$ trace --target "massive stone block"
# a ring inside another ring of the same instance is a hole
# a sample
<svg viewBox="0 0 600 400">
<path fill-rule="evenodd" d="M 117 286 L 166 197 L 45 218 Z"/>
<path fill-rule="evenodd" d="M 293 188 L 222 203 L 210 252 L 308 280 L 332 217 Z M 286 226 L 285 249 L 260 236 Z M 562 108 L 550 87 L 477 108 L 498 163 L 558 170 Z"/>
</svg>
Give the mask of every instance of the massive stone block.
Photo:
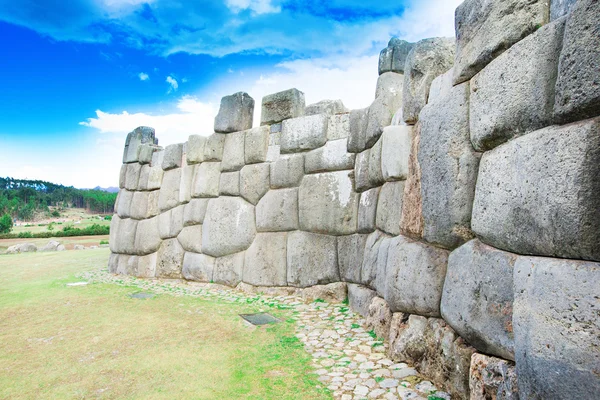
<svg viewBox="0 0 600 400">
<path fill-rule="evenodd" d="M 193 226 L 184 227 L 181 231 L 177 236 L 177 238 L 184 249 L 189 252 L 202 253 L 202 225 L 195 225 Z"/>
<path fill-rule="evenodd" d="M 189 165 L 193 164 L 197 164 L 205 161 L 205 147 L 208 139 L 204 136 L 198 135 L 190 135 L 188 138 L 186 152 L 186 160 Z"/>
<path fill-rule="evenodd" d="M 240 196 L 240 174 L 239 170 L 234 172 L 225 172 L 221 173 L 220 178 L 219 194 L 221 195 Z"/>
<path fill-rule="evenodd" d="M 226 134 L 215 133 L 207 137 L 206 142 L 204 146 L 204 161 L 221 161 L 223 157 L 223 153 Z"/>
<path fill-rule="evenodd" d="M 139 151 L 140 146 L 147 143 L 151 144 L 155 144 L 155 130 L 150 127 L 140 126 L 128 134 L 126 140 L 123 157 L 123 163 L 130 163 L 138 161 Z"/>
<path fill-rule="evenodd" d="M 164 173 L 162 169 L 161 165 L 152 165 L 148 172 L 148 177 L 146 189 L 149 190 L 156 190 L 161 188 Z"/>
<path fill-rule="evenodd" d="M 178 143 L 180 144 L 175 144 L 169 145 L 165 148 L 164 152 L 164 156 L 162 162 L 162 169 L 166 171 L 171 169 L 178 168 L 182 167 L 183 149 L 183 143 Z"/>
<path fill-rule="evenodd" d="M 283 155 L 276 161 L 270 164 L 270 184 L 273 189 L 299 186 L 304 174 L 304 154 L 291 154 L 289 155 Z"/>
<path fill-rule="evenodd" d="M 392 235 L 400 235 L 400 220 L 403 206 L 402 201 L 404 193 L 404 182 L 398 181 L 400 182 L 386 182 L 382 187 L 379 193 L 376 214 L 376 227 L 381 230 Z"/>
<path fill-rule="evenodd" d="M 275 124 L 284 120 L 303 116 L 305 113 L 305 98 L 304 93 L 294 88 L 284 91 L 265 96 L 262 98 L 261 125 L 268 125 Z"/>
<path fill-rule="evenodd" d="M 202 197 L 217 197 L 219 194 L 221 170 L 221 162 L 204 162 L 196 167 L 191 194 L 193 198 Z"/>
<path fill-rule="evenodd" d="M 388 253 L 386 275 L 387 288 L 385 298 L 393 312 L 399 311 L 419 315 L 440 317 L 440 304 L 446 271 L 449 252 L 402 236 L 398 236 L 391 239 L 390 247 Z"/>
<path fill-rule="evenodd" d="M 418 159 L 421 172 L 421 198 L 423 225 L 423 237 L 429 242 L 453 249 L 473 237 L 470 231 L 471 214 L 480 155 L 473 150 L 469 137 L 468 108 L 469 83 L 453 87 L 448 94 L 427 105 L 422 111 L 420 117 L 420 133 Z"/>
<path fill-rule="evenodd" d="M 191 199 L 191 195 L 196 166 L 194 165 L 188 165 L 184 163 L 183 167 L 181 169 L 181 178 L 179 192 L 179 203 L 188 203 Z"/>
<path fill-rule="evenodd" d="M 138 257 L 137 264 L 137 271 L 136 276 L 142 278 L 154 278 L 156 275 L 156 270 L 158 254 L 157 252 L 144 256 Z"/>
<path fill-rule="evenodd" d="M 349 121 L 350 123 L 350 115 L 347 111 L 346 113 L 342 114 L 331 115 L 328 122 L 327 139 L 331 141 L 332 140 L 347 139 L 350 134 Z"/>
<path fill-rule="evenodd" d="M 180 168 L 165 171 L 163 178 L 162 185 L 160 189 L 159 200 L 159 207 L 161 211 L 164 211 L 173 208 L 179 204 L 179 194 L 181 182 L 181 175 L 182 169 Z"/>
<path fill-rule="evenodd" d="M 124 188 L 131 191 L 138 190 L 139 180 L 142 166 L 138 163 L 131 163 L 126 165 L 126 171 Z"/>
<path fill-rule="evenodd" d="M 473 229 L 483 241 L 495 247 L 521 254 L 542 255 L 600 261 L 600 214 L 598 210 L 598 194 L 600 190 L 600 117 L 568 125 L 548 127 L 516 139 L 484 154 L 482 160 L 473 209 Z"/>
<path fill-rule="evenodd" d="M 204 254 L 199 254 L 191 252 L 185 252 L 184 259 L 183 257 L 182 275 L 185 279 L 200 282 L 211 282 L 213 279 L 213 275 L 215 263 L 215 258 Z"/>
<path fill-rule="evenodd" d="M 264 126 L 245 131 L 245 140 L 244 149 L 245 153 L 244 158 L 246 164 L 249 164 L 265 162 L 267 159 L 270 136 L 270 130 L 268 126 Z"/>
<path fill-rule="evenodd" d="M 243 276 L 244 282 L 258 286 L 287 286 L 286 260 L 287 238 L 288 233 L 282 232 L 280 233 L 258 233 L 251 246 L 245 253 Z"/>
<path fill-rule="evenodd" d="M 383 176 L 381 154 L 382 156 L 382 140 L 378 140 L 375 144 L 369 151 L 369 156 L 368 177 L 369 187 L 374 187 L 382 185 L 385 182 Z"/>
<path fill-rule="evenodd" d="M 343 100 L 323 100 L 316 103 L 306 106 L 305 111 L 306 116 L 321 114 L 333 115 L 347 112 L 347 110 L 342 101 Z"/>
<path fill-rule="evenodd" d="M 454 83 L 457 84 L 467 81 L 494 59 L 517 42 L 533 32 L 548 21 L 549 9 L 549 2 L 545 0 L 531 0 L 527 1 L 517 0 L 498 1 L 476 0 L 466 0 L 456 10 L 455 17 L 456 39 L 456 52 L 454 76 Z"/>
<path fill-rule="evenodd" d="M 173 239 L 164 240 L 161 245 L 157 255 L 156 276 L 160 278 L 181 278 L 182 265 L 185 251 L 184 250 L 177 239 L 173 237 Z"/>
<path fill-rule="evenodd" d="M 120 169 L 119 180 L 119 188 L 121 189 L 125 188 L 126 178 L 127 171 L 128 167 L 129 164 L 122 164 Z"/>
<path fill-rule="evenodd" d="M 341 171 L 304 176 L 299 191 L 299 220 L 301 229 L 305 231 L 335 235 L 343 235 L 356 233 L 357 229 L 359 196 L 353 190 L 352 180 L 347 171 Z"/>
<path fill-rule="evenodd" d="M 361 283 L 361 275 L 362 263 L 364 256 L 365 247 L 368 235 L 364 234 L 353 234 L 355 235 L 339 236 L 337 238 L 337 254 L 340 277 L 342 281 L 357 283 Z"/>
<path fill-rule="evenodd" d="M 135 241 L 138 221 L 131 219 L 120 219 L 117 225 L 116 235 L 114 248 L 115 252 L 125 254 L 135 254 Z"/>
<path fill-rule="evenodd" d="M 362 192 L 366 190 L 372 188 L 369 179 L 369 166 L 370 154 L 371 148 L 356 155 L 354 171 L 355 185 L 355 190 L 358 192 Z"/>
<path fill-rule="evenodd" d="M 215 262 L 213 274 L 213 279 L 214 283 L 226 285 L 231 287 L 235 287 L 241 282 L 244 263 L 244 251 L 230 255 L 217 258 Z"/>
<path fill-rule="evenodd" d="M 512 323 L 513 293 L 513 266 L 517 258 L 515 254 L 502 251 L 486 245 L 477 240 L 472 240 L 452 252 L 449 257 L 441 304 L 441 314 L 446 322 L 452 326 L 459 334 L 480 351 L 508 359 L 514 360 L 514 337 Z"/>
<path fill-rule="evenodd" d="M 383 128 L 381 155 L 381 166 L 383 179 L 387 181 L 406 180 L 408 176 L 409 159 L 411 147 L 413 127 L 405 125 L 399 125 L 397 126 L 391 126 Z"/>
<path fill-rule="evenodd" d="M 242 131 L 252 128 L 253 115 L 255 102 L 253 98 L 244 92 L 238 92 L 228 96 L 224 96 L 221 100 L 219 112 L 215 118 L 214 127 L 214 132 L 226 133 Z"/>
<path fill-rule="evenodd" d="M 269 177 L 270 167 L 268 163 L 263 163 L 259 164 L 246 165 L 241 171 L 240 176 L 240 192 L 241 196 L 252 204 L 256 205 L 261 198 L 266 194 L 269 189 L 270 181 Z"/>
<path fill-rule="evenodd" d="M 347 139 L 339 139 L 335 140 L 329 141 L 322 147 L 308 152 L 305 156 L 305 172 L 309 173 L 344 170 L 354 168 L 355 154 L 347 152 Z"/>
<path fill-rule="evenodd" d="M 600 37 L 600 3 L 595 0 L 580 0 L 573 6 L 571 14 L 567 18 L 563 47 L 560 57 L 558 76 L 556 84 L 556 99 L 554 107 L 557 122 L 563 123 L 593 117 L 600 116 L 600 79 L 598 69 L 600 54 L 600 49 L 598 45 L 598 37 Z"/>
<path fill-rule="evenodd" d="M 372 288 L 376 288 L 376 279 L 378 271 L 378 264 L 385 263 L 387 259 L 387 248 L 384 248 L 384 251 L 380 252 L 381 245 L 385 239 L 389 239 L 389 236 L 378 230 L 368 235 L 363 255 L 363 259 L 361 271 L 361 283 Z M 377 260 L 381 254 L 382 260 Z"/>
<path fill-rule="evenodd" d="M 311 233 L 299 231 L 295 231 L 288 234 L 287 243 L 287 282 L 290 286 L 305 287 L 336 282 L 340 281 L 337 258 L 336 238 L 332 236 Z"/>
<path fill-rule="evenodd" d="M 514 267 L 514 304 L 513 319 L 515 334 L 515 349 L 518 383 L 521 398 L 530 399 L 594 399 L 600 390 L 600 380 L 597 375 L 600 370 L 600 320 L 598 316 L 598 298 L 600 283 L 600 263 L 536 257 L 519 257 Z"/>
<path fill-rule="evenodd" d="M 481 151 L 489 150 L 513 138 L 552 124 L 555 86 L 560 50 L 562 45 L 565 20 L 561 19 L 543 27 L 510 48 L 488 65 L 471 80 L 470 89 L 470 130 L 471 140 L 476 150 Z"/>
<path fill-rule="evenodd" d="M 266 232 L 289 231 L 298 229 L 298 188 L 271 190 L 259 201 L 256 207 L 256 217 L 257 231 L 262 232 Z"/>
<path fill-rule="evenodd" d="M 515 364 L 506 360 L 477 353 L 474 353 L 471 358 L 471 363 L 469 377 L 470 398 L 476 400 L 493 399 L 520 400 Z"/>
<path fill-rule="evenodd" d="M 390 327 L 392 320 L 392 313 L 385 300 L 379 297 L 374 297 L 371 302 L 368 308 L 368 312 L 366 316 L 366 322 L 367 328 L 375 334 L 377 338 L 386 339 L 389 337 Z"/>
<path fill-rule="evenodd" d="M 188 226 L 195 225 L 203 223 L 209 199 L 192 199 L 189 203 L 184 206 L 184 210 L 183 221 L 184 226 Z"/>
<path fill-rule="evenodd" d="M 282 153 L 290 153 L 304 151 L 314 149 L 323 146 L 327 140 L 328 116 L 323 114 L 301 117 L 285 120 L 282 125 L 282 133 L 280 147 Z"/>
<path fill-rule="evenodd" d="M 138 156 L 138 162 L 141 164 L 150 164 L 153 156 L 153 153 L 156 151 L 162 150 L 162 148 L 153 144 L 147 143 L 148 144 L 143 144 L 139 147 Z"/>
<path fill-rule="evenodd" d="M 423 219 L 421 189 L 421 171 L 418 159 L 418 155 L 420 144 L 420 123 L 417 123 L 414 128 L 408 164 L 408 175 L 404 189 L 403 204 L 400 225 L 400 229 L 403 234 L 410 237 L 421 238 L 423 233 Z"/>
<path fill-rule="evenodd" d="M 349 132 L 347 148 L 348 152 L 359 153 L 366 149 L 366 134 L 368 122 L 368 108 L 363 109 L 352 110 L 349 115 Z"/>
<path fill-rule="evenodd" d="M 109 246 L 111 253 L 120 253 L 120 248 L 121 244 L 118 240 L 118 236 L 117 236 L 121 219 L 117 214 L 113 215 L 110 223 L 109 238 Z"/>
<path fill-rule="evenodd" d="M 421 110 L 427 103 L 431 84 L 434 79 L 451 68 L 454 62 L 455 46 L 454 40 L 450 38 L 432 38 L 419 41 L 410 52 L 406 62 L 404 78 L 404 84 L 402 104 L 403 109 L 402 113 L 404 121 L 410 124 L 414 124 L 419 118 L 419 114 Z"/>
<path fill-rule="evenodd" d="M 131 205 L 134 193 L 125 189 L 120 189 L 116 202 L 116 210 L 118 215 L 122 218 L 126 218 L 130 217 L 130 213 Z"/>
<path fill-rule="evenodd" d="M 134 248 L 135 246 L 135 254 L 142 256 L 154 253 L 158 250 L 162 242 L 159 232 L 158 221 L 158 217 L 154 217 L 146 220 L 139 221 L 137 225 Z"/>
<path fill-rule="evenodd" d="M 236 171 L 240 170 L 245 164 L 245 132 L 234 132 L 226 135 L 224 145 L 223 156 L 221 164 L 221 171 L 225 172 Z"/>
<path fill-rule="evenodd" d="M 366 146 L 369 147 L 375 143 L 381 135 L 384 127 L 391 125 L 392 118 L 397 109 L 402 106 L 404 77 L 400 74 L 393 72 L 389 72 L 381 75 L 378 79 L 376 91 L 376 97 L 374 101 L 368 109 L 367 125 L 365 135 Z"/>
<path fill-rule="evenodd" d="M 348 295 L 349 305 L 352 310 L 357 313 L 364 317 L 368 316 L 368 310 L 372 300 L 376 297 L 377 293 L 374 291 L 362 285 L 348 283 Z"/>
<path fill-rule="evenodd" d="M 146 164 L 141 166 L 141 167 L 138 184 L 137 187 L 138 190 L 144 191 L 148 190 L 148 180 L 151 168 L 150 164 Z M 123 164 L 123 167 L 125 167 L 133 164 Z M 120 186 L 118 187 L 121 187 L 121 175 L 120 178 Z M 123 187 L 125 187 L 124 184 L 124 180 L 123 183 Z M 123 171 L 121 171 L 121 174 L 123 174 Z M 162 172 L 162 167 L 161 170 Z"/>
<path fill-rule="evenodd" d="M 202 247 L 203 253 L 216 257 L 220 257 L 242 251 L 247 249 L 254 239 L 256 232 L 254 206 L 240 198 L 232 197 L 221 197 L 209 201 L 203 225 L 202 236 Z"/>
<path fill-rule="evenodd" d="M 158 222 L 160 235 L 161 239 L 166 239 L 175 237 L 180 233 L 183 228 L 183 218 L 184 210 L 185 206 L 182 205 L 162 213 L 158 217 Z"/>
<path fill-rule="evenodd" d="M 381 188 L 377 187 L 361 193 L 360 198 L 358 214 L 358 233 L 370 233 L 374 231 L 376 227 L 376 220 L 378 199 Z"/>
<path fill-rule="evenodd" d="M 397 37 L 392 37 L 388 44 L 388 46 L 380 52 L 378 70 L 380 75 L 387 72 L 403 73 L 406 59 L 410 51 L 414 46 L 414 43 L 410 43 L 406 41 L 398 39 Z"/>
<path fill-rule="evenodd" d="M 550 20 L 553 21 L 566 15 L 571 11 L 577 2 L 577 0 L 552 0 L 550 3 Z"/>
</svg>

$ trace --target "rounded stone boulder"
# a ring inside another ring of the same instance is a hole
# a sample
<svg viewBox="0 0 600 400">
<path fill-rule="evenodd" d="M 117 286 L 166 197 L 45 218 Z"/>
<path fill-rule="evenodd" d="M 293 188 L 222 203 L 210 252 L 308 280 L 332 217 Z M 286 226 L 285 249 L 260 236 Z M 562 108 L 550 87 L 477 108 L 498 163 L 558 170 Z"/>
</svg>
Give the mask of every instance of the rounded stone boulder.
<svg viewBox="0 0 600 400">
<path fill-rule="evenodd" d="M 202 235 L 202 242 L 203 253 L 216 257 L 220 257 L 248 249 L 256 234 L 255 217 L 255 213 L 253 205 L 240 198 L 230 197 L 221 197 L 209 201 L 203 226 Z"/>
</svg>

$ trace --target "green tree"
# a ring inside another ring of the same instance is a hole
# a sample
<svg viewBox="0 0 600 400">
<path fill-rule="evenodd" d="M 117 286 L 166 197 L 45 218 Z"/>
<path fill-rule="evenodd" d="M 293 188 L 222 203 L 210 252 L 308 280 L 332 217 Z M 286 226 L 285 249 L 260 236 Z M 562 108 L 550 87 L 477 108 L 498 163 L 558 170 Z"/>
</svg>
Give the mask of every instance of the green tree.
<svg viewBox="0 0 600 400">
<path fill-rule="evenodd" d="M 10 233 L 10 230 L 11 232 L 13 226 L 13 222 L 11 216 L 7 214 L 4 214 L 0 219 L 0 234 Z"/>
</svg>

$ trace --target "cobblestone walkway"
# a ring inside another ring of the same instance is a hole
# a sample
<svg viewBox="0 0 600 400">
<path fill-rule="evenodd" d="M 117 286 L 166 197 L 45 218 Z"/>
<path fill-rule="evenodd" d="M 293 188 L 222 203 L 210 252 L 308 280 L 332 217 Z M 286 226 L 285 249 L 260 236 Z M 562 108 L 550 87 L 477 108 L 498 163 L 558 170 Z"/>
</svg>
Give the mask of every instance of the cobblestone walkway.
<svg viewBox="0 0 600 400">
<path fill-rule="evenodd" d="M 343 304 L 330 304 L 320 301 L 307 304 L 297 297 L 291 296 L 273 296 L 249 294 L 218 285 L 194 283 L 175 280 L 145 280 L 127 276 L 116 275 L 100 270 L 81 274 L 77 277 L 90 282 L 108 283 L 126 286 L 132 286 L 159 294 L 169 294 L 177 296 L 191 296 L 216 299 L 231 302 L 246 302 L 250 300 L 259 305 L 289 309 L 292 318 L 296 320 L 296 335 L 304 344 L 306 351 L 313 356 L 313 366 L 321 385 L 331 391 L 334 399 L 348 400 L 363 399 L 424 399 L 431 400 L 450 399 L 449 394 L 437 390 L 435 386 L 410 366 L 404 363 L 395 363 L 386 358 L 385 352 L 387 345 L 376 338 L 373 332 L 368 332 L 364 326 L 365 321 Z"/>
</svg>

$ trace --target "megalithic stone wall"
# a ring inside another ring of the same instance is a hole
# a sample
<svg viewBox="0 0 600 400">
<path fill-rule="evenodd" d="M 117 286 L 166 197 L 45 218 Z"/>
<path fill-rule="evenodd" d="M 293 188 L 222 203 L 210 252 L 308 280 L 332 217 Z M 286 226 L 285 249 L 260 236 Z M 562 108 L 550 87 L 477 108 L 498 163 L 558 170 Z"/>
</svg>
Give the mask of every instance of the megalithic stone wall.
<svg viewBox="0 0 600 400">
<path fill-rule="evenodd" d="M 305 288 L 346 284 L 350 306 L 367 318 L 367 324 L 390 343 L 389 356 L 396 361 L 410 361 L 457 398 L 539 399 L 596 398 L 600 390 L 600 185 L 600 3 L 594 0 L 467 0 L 456 10 L 456 40 L 435 37 L 414 44 L 393 39 L 380 55 L 378 80 L 373 103 L 365 109 L 348 111 L 340 101 L 323 101 L 306 107 L 303 93 L 295 88 L 262 98 L 261 127 L 251 128 L 254 100 L 244 92 L 223 98 L 212 136 L 192 135 L 186 143 L 159 148 L 152 128 L 138 128 L 127 136 L 115 215 L 111 225 L 109 269 L 115 273 L 263 287 Z"/>
</svg>

